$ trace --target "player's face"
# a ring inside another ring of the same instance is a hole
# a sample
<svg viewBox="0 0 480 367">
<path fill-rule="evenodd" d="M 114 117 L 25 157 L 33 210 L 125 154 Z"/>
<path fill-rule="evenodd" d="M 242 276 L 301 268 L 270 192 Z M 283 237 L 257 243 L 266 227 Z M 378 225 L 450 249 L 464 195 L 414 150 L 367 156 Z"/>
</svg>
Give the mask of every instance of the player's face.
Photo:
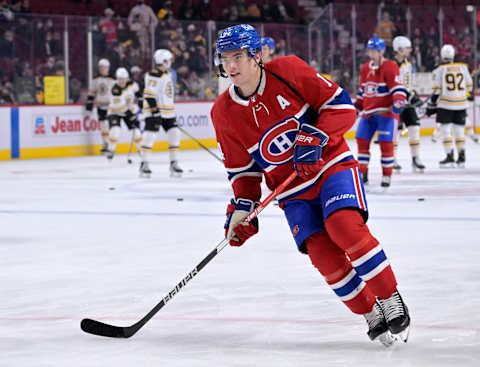
<svg viewBox="0 0 480 367">
<path fill-rule="evenodd" d="M 249 57 L 246 50 L 233 50 L 222 53 L 221 58 L 221 62 L 225 71 L 230 78 L 236 86 L 241 88 L 243 85 L 251 83 L 253 78 L 255 79 L 257 75 L 257 69 L 258 67 L 253 58 Z"/>
<path fill-rule="evenodd" d="M 262 56 L 267 56 L 269 59 L 271 55 L 271 50 L 269 46 L 265 45 L 262 45 Z"/>
<path fill-rule="evenodd" d="M 128 79 L 126 78 L 119 78 L 118 81 L 119 86 L 122 88 L 124 88 L 126 86 Z"/>
<path fill-rule="evenodd" d="M 412 49 L 411 47 L 406 47 L 402 49 L 400 49 L 400 50 L 403 57 L 408 58 L 410 56 Z"/>
<path fill-rule="evenodd" d="M 368 52 L 368 56 L 372 62 L 373 61 L 375 64 L 379 64 L 382 55 L 383 54 L 376 50 L 368 49 L 367 52 Z"/>
<path fill-rule="evenodd" d="M 99 66 L 99 71 L 101 75 L 106 76 L 107 76 L 109 71 L 109 67 L 105 66 Z"/>
</svg>

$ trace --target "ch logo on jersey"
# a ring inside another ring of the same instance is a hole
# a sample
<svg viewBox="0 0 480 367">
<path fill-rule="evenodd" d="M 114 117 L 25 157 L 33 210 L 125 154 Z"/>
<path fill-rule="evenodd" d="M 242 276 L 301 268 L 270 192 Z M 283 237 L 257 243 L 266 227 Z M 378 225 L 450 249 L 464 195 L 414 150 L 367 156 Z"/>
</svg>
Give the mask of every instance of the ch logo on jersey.
<svg viewBox="0 0 480 367">
<path fill-rule="evenodd" d="M 377 91 L 377 83 L 372 82 L 368 82 L 365 84 L 364 91 L 364 95 L 368 97 L 372 97 L 376 95 Z"/>
<path fill-rule="evenodd" d="M 275 125 L 265 132 L 259 143 L 259 151 L 262 158 L 264 160 L 270 164 L 279 165 L 284 163 L 292 159 L 294 142 L 300 125 L 299 121 L 293 117 L 291 117 Z"/>
</svg>

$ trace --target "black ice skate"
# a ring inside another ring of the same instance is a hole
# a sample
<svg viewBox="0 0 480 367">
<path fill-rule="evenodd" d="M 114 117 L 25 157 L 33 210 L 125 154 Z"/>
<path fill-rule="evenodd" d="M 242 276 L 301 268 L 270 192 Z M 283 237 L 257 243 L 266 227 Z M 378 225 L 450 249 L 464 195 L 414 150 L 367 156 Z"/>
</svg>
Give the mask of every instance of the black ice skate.
<svg viewBox="0 0 480 367">
<path fill-rule="evenodd" d="M 149 167 L 148 162 L 146 162 L 142 161 L 140 165 L 139 172 L 140 177 L 143 177 L 150 178 L 152 172 Z"/>
<path fill-rule="evenodd" d="M 389 330 L 393 336 L 401 339 L 402 341 L 407 342 L 408 338 L 410 322 L 410 318 L 407 306 L 404 303 L 398 291 L 396 291 L 388 298 L 383 300 L 381 299 L 378 300 L 382 310 Z"/>
<path fill-rule="evenodd" d="M 369 181 L 368 180 L 368 171 L 366 172 L 361 174 L 362 180 L 364 185 L 367 185 Z"/>
<path fill-rule="evenodd" d="M 425 166 L 420 160 L 418 157 L 412 157 L 412 168 L 414 172 L 419 172 L 423 173 L 425 168 Z"/>
<path fill-rule="evenodd" d="M 367 332 L 367 334 L 372 341 L 378 340 L 386 347 L 390 346 L 396 341 L 391 335 L 381 307 L 377 301 L 375 304 L 371 312 L 363 315 L 367 322 L 369 329 Z"/>
<path fill-rule="evenodd" d="M 440 169 L 441 168 L 453 168 L 455 163 L 453 155 L 453 151 L 449 153 L 448 153 L 445 159 L 439 162 Z"/>
<path fill-rule="evenodd" d="M 105 155 L 108 160 L 112 160 L 114 156 L 114 153 L 116 152 L 107 149 L 105 153 Z"/>
<path fill-rule="evenodd" d="M 170 164 L 170 176 L 173 177 L 181 177 L 181 176 L 183 173 L 183 171 L 179 166 L 177 161 L 171 161 Z"/>
<path fill-rule="evenodd" d="M 458 158 L 456 162 L 457 163 L 457 167 L 461 168 L 465 168 L 465 150 L 461 150 L 459 153 Z"/>
<path fill-rule="evenodd" d="M 386 188 L 390 187 L 391 183 L 391 176 L 383 176 L 381 182 L 381 187 L 386 189 Z"/>
<path fill-rule="evenodd" d="M 106 155 L 109 152 L 108 147 L 108 143 L 103 143 L 102 147 L 100 151 L 101 156 L 102 155 Z"/>
</svg>

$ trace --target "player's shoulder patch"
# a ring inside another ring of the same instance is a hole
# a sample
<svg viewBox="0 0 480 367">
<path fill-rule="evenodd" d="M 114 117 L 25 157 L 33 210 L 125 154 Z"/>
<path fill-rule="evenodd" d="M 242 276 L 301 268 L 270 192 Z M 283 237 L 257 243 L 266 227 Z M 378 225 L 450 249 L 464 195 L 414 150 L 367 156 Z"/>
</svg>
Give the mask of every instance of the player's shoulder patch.
<svg viewBox="0 0 480 367">
<path fill-rule="evenodd" d="M 111 93 L 113 94 L 111 95 L 115 95 L 117 96 L 122 94 L 122 88 L 117 84 L 115 84 L 112 88 Z"/>
<path fill-rule="evenodd" d="M 154 77 L 161 78 L 164 73 L 164 72 L 156 68 L 152 69 L 149 73 L 149 75 L 153 76 Z"/>
</svg>

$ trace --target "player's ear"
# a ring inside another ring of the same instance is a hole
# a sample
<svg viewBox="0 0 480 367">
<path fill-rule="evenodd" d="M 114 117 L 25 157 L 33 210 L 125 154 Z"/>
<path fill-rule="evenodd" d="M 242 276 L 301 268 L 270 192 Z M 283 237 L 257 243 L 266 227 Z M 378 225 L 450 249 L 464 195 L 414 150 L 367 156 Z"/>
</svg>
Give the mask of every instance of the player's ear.
<svg viewBox="0 0 480 367">
<path fill-rule="evenodd" d="M 258 65 L 260 63 L 262 56 L 261 50 L 258 50 L 255 55 L 254 58 L 254 59 Z"/>
</svg>

